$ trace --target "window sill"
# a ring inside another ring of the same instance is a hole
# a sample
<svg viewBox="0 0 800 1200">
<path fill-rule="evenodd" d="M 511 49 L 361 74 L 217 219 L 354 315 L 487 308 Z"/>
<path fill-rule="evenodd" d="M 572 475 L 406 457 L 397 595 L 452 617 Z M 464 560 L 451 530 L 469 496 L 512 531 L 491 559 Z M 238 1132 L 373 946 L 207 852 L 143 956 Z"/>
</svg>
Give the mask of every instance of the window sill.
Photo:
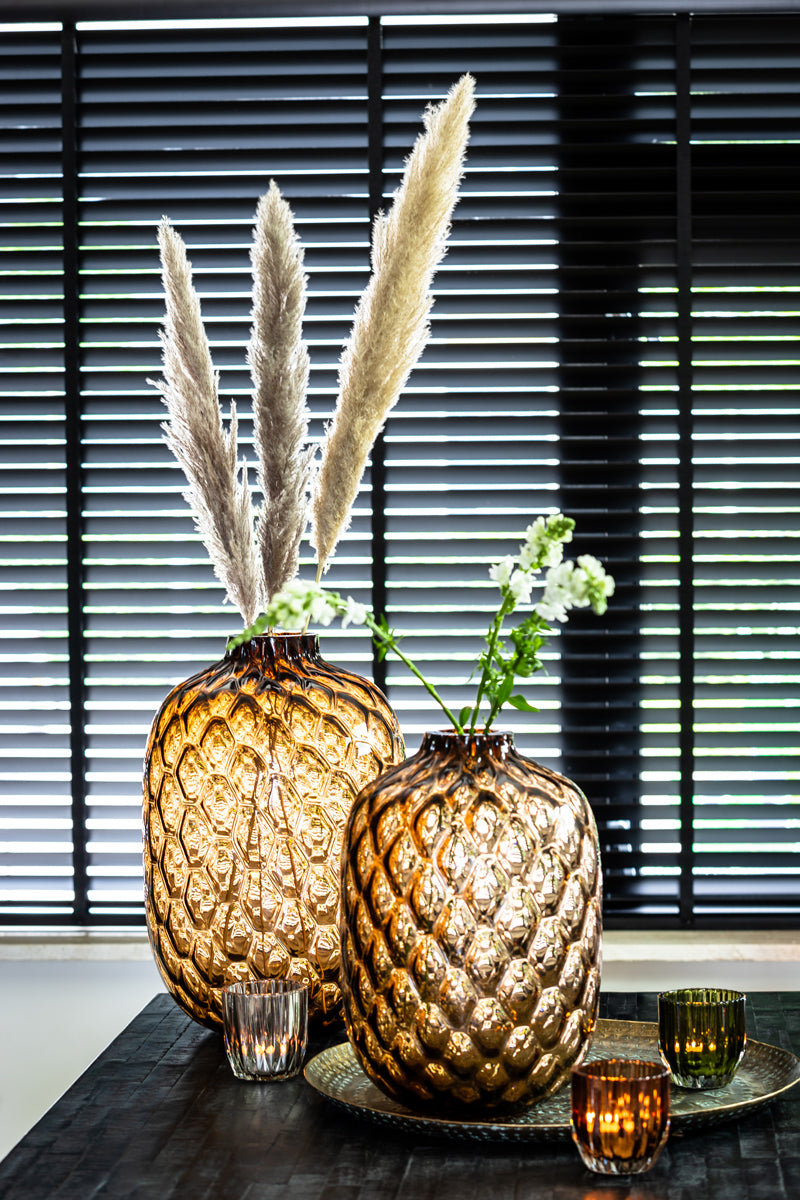
<svg viewBox="0 0 800 1200">
<path fill-rule="evenodd" d="M 800 931 L 691 932 L 669 931 L 632 931 L 610 930 L 603 935 L 604 964 L 617 963 L 682 962 L 800 963 Z M 0 960 L 33 960 L 150 961 L 151 952 L 146 931 L 139 929 L 84 931 L 16 928 L 0 930 Z"/>
</svg>

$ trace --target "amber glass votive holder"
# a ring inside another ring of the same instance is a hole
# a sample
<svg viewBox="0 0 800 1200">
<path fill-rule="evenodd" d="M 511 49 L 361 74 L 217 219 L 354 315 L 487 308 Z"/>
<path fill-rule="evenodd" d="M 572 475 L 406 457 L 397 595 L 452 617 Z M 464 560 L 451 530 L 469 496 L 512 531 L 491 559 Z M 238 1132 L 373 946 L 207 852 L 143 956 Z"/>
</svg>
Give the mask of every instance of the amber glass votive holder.
<svg viewBox="0 0 800 1200">
<path fill-rule="evenodd" d="M 732 1080 L 744 1055 L 746 1043 L 745 993 L 733 990 L 710 988 L 687 988 L 662 993 L 658 996 L 659 1050 L 662 1060 L 670 1069 L 674 1083 L 683 1088 L 701 1090 L 723 1087 Z"/>
<path fill-rule="evenodd" d="M 303 982 L 273 979 L 232 983 L 222 988 L 222 1006 L 225 1048 L 230 1065 L 237 1078 L 248 1081 L 272 1082 L 290 1078 L 298 1074 L 302 1067 L 308 1044 L 308 986 Z"/>
<path fill-rule="evenodd" d="M 574 1067 L 571 1073 L 572 1099 L 572 1136 L 582 1160 L 589 1170 L 601 1174 L 625 1175 L 646 1172 L 655 1164 L 667 1140 L 670 1126 L 670 1097 L 669 1070 L 661 1063 L 638 1060 L 607 1059 Z"/>
</svg>

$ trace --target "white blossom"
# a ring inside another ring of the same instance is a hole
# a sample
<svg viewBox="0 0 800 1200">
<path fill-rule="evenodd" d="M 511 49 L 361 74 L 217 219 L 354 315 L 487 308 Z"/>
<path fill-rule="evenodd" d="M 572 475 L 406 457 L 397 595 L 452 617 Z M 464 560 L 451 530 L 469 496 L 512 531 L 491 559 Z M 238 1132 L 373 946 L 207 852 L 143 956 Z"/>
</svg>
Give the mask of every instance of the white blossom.
<svg viewBox="0 0 800 1200">
<path fill-rule="evenodd" d="M 301 628 L 305 621 L 305 610 L 303 606 L 302 598 L 298 593 L 299 580 L 292 580 L 282 589 L 274 595 L 265 613 L 270 626 L 288 630 L 295 630 Z"/>
<path fill-rule="evenodd" d="M 508 582 L 508 590 L 516 603 L 521 603 L 526 604 L 529 602 L 534 581 L 530 572 L 518 569 L 513 572 Z"/>
<path fill-rule="evenodd" d="M 514 604 L 521 603 L 529 603 L 533 582 L 530 572 L 517 567 L 515 559 L 511 556 L 506 556 L 490 567 L 489 575 L 498 585 L 504 598 L 513 600 Z"/>
<path fill-rule="evenodd" d="M 275 596 L 264 615 L 249 629 L 228 644 L 230 649 L 271 628 L 306 629 L 311 621 L 326 627 L 338 615 L 344 629 L 349 625 L 366 625 L 383 653 L 390 649 L 407 665 L 441 707 L 458 733 L 473 732 L 482 722 L 485 729 L 490 727 L 506 702 L 535 711 L 521 695 L 510 696 L 515 678 L 527 678 L 544 666 L 538 653 L 547 635 L 553 632 L 551 623 L 565 623 L 571 609 L 591 607 L 598 615 L 606 611 L 608 597 L 614 594 L 615 582 L 595 557 L 585 554 L 575 561 L 563 559 L 564 545 L 572 540 L 573 520 L 558 513 L 548 518 L 537 518 L 528 528 L 518 556 L 507 555 L 489 567 L 489 577 L 498 585 L 502 599 L 486 636 L 486 648 L 477 660 L 481 675 L 475 702 L 456 715 L 406 654 L 399 648 L 399 639 L 383 619 L 377 620 L 367 606 L 348 596 L 325 590 L 318 582 L 291 581 Z M 545 570 L 543 591 L 531 614 L 512 631 L 511 645 L 500 640 L 503 622 L 518 604 L 530 605 L 533 586 L 541 570 Z"/>
<path fill-rule="evenodd" d="M 614 578 L 607 574 L 601 563 L 594 557 L 590 555 L 583 555 L 578 558 L 577 563 L 584 576 L 587 599 L 596 614 L 601 615 L 607 610 L 607 599 L 614 594 L 615 584 Z"/>
<path fill-rule="evenodd" d="M 489 569 L 489 575 L 492 580 L 497 583 L 501 590 L 508 586 L 513 571 L 516 565 L 514 558 L 510 556 L 506 556 L 492 565 Z"/>
<path fill-rule="evenodd" d="M 327 627 L 337 614 L 337 609 L 332 597 L 317 583 L 295 579 L 290 581 L 274 596 L 265 613 L 270 628 L 279 628 L 289 631 L 301 629 L 310 621 Z"/>
<path fill-rule="evenodd" d="M 564 545 L 571 541 L 574 522 L 558 512 L 546 518 L 539 516 L 526 530 L 525 540 L 520 548 L 519 561 L 522 568 L 531 571 L 537 571 L 543 567 L 554 567 L 560 564 L 563 558 Z"/>
<path fill-rule="evenodd" d="M 351 597 L 343 598 L 337 593 L 328 591 L 315 581 L 306 581 L 294 579 L 275 595 L 265 612 L 264 621 L 270 628 L 279 628 L 289 631 L 305 628 L 310 622 L 326 627 L 338 616 L 342 618 L 342 626 L 366 624 L 369 614 L 368 608 Z"/>
<path fill-rule="evenodd" d="M 548 622 L 555 621 L 563 623 L 567 618 L 568 611 L 574 607 L 586 607 L 589 601 L 585 593 L 585 575 L 576 571 L 575 562 L 567 561 L 549 569 L 545 578 L 545 585 L 542 598 L 534 607 L 534 612 Z"/>
<path fill-rule="evenodd" d="M 342 616 L 342 627 L 346 628 L 349 624 L 360 625 L 365 625 L 369 612 L 368 607 L 356 601 L 352 597 L 348 596 L 345 601 L 345 607 Z"/>
<path fill-rule="evenodd" d="M 591 606 L 596 614 L 601 615 L 607 609 L 607 598 L 614 593 L 614 579 L 607 574 L 598 560 L 590 555 L 579 556 L 577 563 L 566 561 L 547 571 L 542 599 L 534 606 L 534 611 L 546 621 L 565 622 L 569 609 Z"/>
</svg>

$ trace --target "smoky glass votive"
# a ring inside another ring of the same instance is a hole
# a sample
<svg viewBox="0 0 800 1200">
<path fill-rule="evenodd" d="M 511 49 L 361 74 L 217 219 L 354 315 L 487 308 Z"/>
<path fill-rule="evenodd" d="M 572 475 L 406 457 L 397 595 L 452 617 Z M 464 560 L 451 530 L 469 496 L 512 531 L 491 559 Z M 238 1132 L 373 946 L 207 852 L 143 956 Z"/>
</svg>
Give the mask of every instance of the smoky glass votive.
<svg viewBox="0 0 800 1200">
<path fill-rule="evenodd" d="M 302 1067 L 308 1043 L 308 986 L 303 982 L 275 979 L 232 983 L 222 988 L 222 1007 L 226 1053 L 233 1072 L 239 1079 L 262 1082 L 278 1081 L 297 1075 Z"/>
<path fill-rule="evenodd" d="M 572 1136 L 582 1160 L 591 1171 L 602 1174 L 625 1175 L 645 1172 L 654 1165 L 667 1141 L 670 1124 L 669 1071 L 663 1064 L 639 1060 L 610 1059 L 581 1065 L 572 1069 Z"/>
<path fill-rule="evenodd" d="M 702 1090 L 723 1087 L 732 1080 L 745 1052 L 746 1044 L 745 994 L 739 991 L 713 988 L 688 988 L 661 993 L 658 997 L 659 1051 L 663 1062 L 669 1067 L 674 1083 L 682 1088 Z"/>
</svg>

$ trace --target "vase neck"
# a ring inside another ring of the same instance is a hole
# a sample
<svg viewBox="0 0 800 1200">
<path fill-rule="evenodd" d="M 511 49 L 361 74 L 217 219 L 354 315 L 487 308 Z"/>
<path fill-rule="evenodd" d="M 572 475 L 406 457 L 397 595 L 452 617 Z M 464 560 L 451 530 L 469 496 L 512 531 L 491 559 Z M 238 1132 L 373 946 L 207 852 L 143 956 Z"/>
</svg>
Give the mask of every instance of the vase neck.
<svg viewBox="0 0 800 1200">
<path fill-rule="evenodd" d="M 228 657 L 237 662 L 257 664 L 270 669 L 282 663 L 306 663 L 319 659 L 319 643 L 317 634 L 287 633 L 276 633 L 257 636 L 228 652 Z"/>
<path fill-rule="evenodd" d="M 456 753 L 467 759 L 476 759 L 486 756 L 497 758 L 505 758 L 514 748 L 514 738 L 512 733 L 507 731 L 469 734 L 459 734 L 452 730 L 427 731 L 424 736 L 420 748 L 423 753 Z"/>
</svg>

